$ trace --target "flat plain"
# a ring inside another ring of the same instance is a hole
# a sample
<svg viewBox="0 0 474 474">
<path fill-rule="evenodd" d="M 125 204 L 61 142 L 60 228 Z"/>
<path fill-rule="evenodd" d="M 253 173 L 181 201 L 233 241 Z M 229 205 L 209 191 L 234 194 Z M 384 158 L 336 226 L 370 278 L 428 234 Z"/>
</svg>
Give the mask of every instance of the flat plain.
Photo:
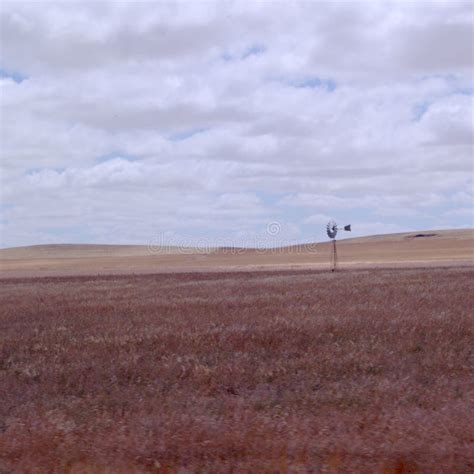
<svg viewBox="0 0 474 474">
<path fill-rule="evenodd" d="M 166 472 L 210 472 L 469 473 L 474 471 L 474 317 L 474 269 L 457 265 L 444 267 L 343 269 L 335 273 L 313 269 L 276 271 L 191 272 L 131 275 L 95 275 L 30 278 L 3 278 L 0 289 L 0 472 L 115 473 Z"/>
</svg>

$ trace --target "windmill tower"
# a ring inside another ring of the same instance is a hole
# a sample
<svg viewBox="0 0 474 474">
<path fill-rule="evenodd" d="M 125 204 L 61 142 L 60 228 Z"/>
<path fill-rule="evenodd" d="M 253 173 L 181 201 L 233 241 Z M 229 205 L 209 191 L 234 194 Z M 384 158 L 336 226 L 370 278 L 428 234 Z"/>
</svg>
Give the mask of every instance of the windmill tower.
<svg viewBox="0 0 474 474">
<path fill-rule="evenodd" d="M 338 262 L 337 251 L 336 240 L 336 236 L 338 231 L 338 227 L 336 221 L 329 221 L 326 227 L 326 231 L 328 236 L 332 241 L 331 253 L 330 262 L 330 267 L 332 272 L 335 272 L 337 267 Z M 344 226 L 344 231 L 351 231 L 351 224 Z"/>
</svg>

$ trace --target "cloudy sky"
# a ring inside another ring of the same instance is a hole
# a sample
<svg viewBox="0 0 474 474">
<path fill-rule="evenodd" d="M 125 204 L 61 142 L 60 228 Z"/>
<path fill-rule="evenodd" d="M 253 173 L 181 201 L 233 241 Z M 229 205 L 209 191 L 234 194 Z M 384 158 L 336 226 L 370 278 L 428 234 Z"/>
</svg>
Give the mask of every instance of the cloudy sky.
<svg viewBox="0 0 474 474">
<path fill-rule="evenodd" d="M 327 219 L 354 226 L 352 236 L 410 230 L 473 227 L 473 2 L 430 1 L 426 2 L 258 2 L 244 1 L 163 3 L 109 2 L 90 3 L 2 2 L 0 71 L 1 137 L 0 246 L 66 242 L 111 243 L 139 243 L 267 245 L 323 240 Z"/>
</svg>

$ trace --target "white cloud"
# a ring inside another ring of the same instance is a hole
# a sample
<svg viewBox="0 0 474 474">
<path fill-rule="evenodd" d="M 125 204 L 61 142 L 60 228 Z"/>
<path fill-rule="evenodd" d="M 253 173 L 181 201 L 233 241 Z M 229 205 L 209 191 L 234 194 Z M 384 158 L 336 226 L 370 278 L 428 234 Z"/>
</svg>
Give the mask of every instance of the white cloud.
<svg viewBox="0 0 474 474">
<path fill-rule="evenodd" d="M 461 211 L 472 204 L 473 141 L 472 10 L 471 2 L 367 2 L 264 3 L 190 3 L 162 4 L 115 2 L 85 3 L 3 2 L 0 17 L 2 31 L 0 95 L 2 246 L 49 240 L 146 241 L 155 231 L 186 232 L 190 235 L 256 235 L 271 221 L 285 222 L 293 237 L 308 238 L 304 226 L 320 224 L 318 220 L 355 211 L 366 232 L 383 224 L 385 229 L 412 228 L 415 217 L 425 225 L 468 225 L 470 218 Z M 7 76 L 14 73 L 26 79 L 18 83 Z"/>
<path fill-rule="evenodd" d="M 328 223 L 329 221 L 333 220 L 333 217 L 323 214 L 312 214 L 304 219 L 304 223 L 307 224 L 316 224 L 322 227 Z"/>
</svg>

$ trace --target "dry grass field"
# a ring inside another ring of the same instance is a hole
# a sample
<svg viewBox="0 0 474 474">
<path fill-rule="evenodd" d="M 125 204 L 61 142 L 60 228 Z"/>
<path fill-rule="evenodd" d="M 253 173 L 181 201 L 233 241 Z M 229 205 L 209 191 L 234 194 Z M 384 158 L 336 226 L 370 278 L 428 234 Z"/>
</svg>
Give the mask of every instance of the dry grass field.
<svg viewBox="0 0 474 474">
<path fill-rule="evenodd" d="M 470 473 L 474 471 L 474 316 L 474 272 L 472 268 L 452 268 L 345 270 L 334 274 L 318 271 L 229 272 L 2 279 L 0 290 L 0 473 L 139 473 L 144 472 L 325 473 Z"/>
<path fill-rule="evenodd" d="M 95 274 L 166 273 L 180 271 L 205 271 L 309 268 L 316 269 L 327 268 L 331 246 L 329 242 L 271 249 L 220 248 L 210 249 L 113 245 L 44 245 L 5 249 L 0 249 L 0 273 L 7 277 L 84 275 Z M 381 266 L 387 267 L 431 265 L 474 264 L 474 229 L 469 229 L 455 230 L 440 230 L 383 235 L 342 240 L 338 242 L 338 253 L 341 267 L 354 268 Z"/>
</svg>

